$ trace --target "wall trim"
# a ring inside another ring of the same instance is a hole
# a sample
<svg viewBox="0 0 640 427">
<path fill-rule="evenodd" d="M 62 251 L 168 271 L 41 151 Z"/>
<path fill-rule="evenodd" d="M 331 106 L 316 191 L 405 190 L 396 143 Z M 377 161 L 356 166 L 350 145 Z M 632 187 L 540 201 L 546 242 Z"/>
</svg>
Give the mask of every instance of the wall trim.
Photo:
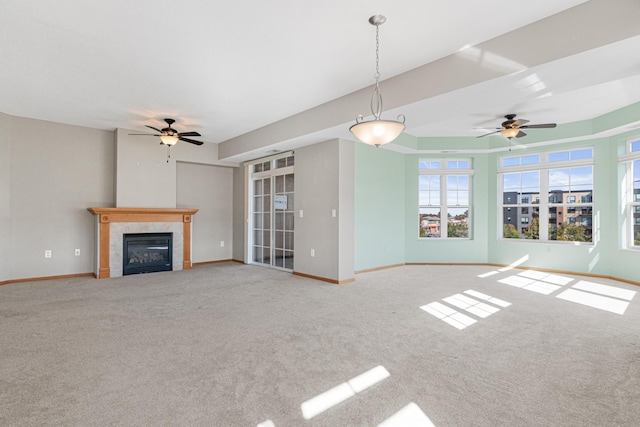
<svg viewBox="0 0 640 427">
<path fill-rule="evenodd" d="M 45 276 L 29 278 L 15 279 L 3 281 L 0 281 L 0 285 L 4 285 L 8 284 L 38 281 L 43 281 L 59 279 L 64 279 L 80 277 L 95 277 L 95 273 L 90 272 L 88 273 L 79 273 L 64 275 L 49 276 Z"/>
<path fill-rule="evenodd" d="M 313 279 L 322 281 L 334 284 L 343 284 L 353 282 L 355 282 L 355 278 L 340 280 L 331 279 L 318 276 L 311 275 L 294 271 L 292 274 L 298 276 Z"/>
<path fill-rule="evenodd" d="M 359 274 L 376 271 L 392 268 L 400 267 L 406 265 L 405 263 L 401 263 L 397 264 L 394 264 L 382 266 L 371 268 L 366 269 L 358 270 L 354 272 L 356 275 Z"/>
<path fill-rule="evenodd" d="M 554 273 L 567 274 L 590 277 L 598 278 L 609 279 L 630 284 L 640 286 L 640 281 L 635 281 L 610 275 L 597 274 L 591 273 L 575 272 L 563 270 L 540 268 L 536 267 L 520 266 L 510 266 L 506 264 L 499 264 L 489 263 L 484 265 L 499 267 L 503 268 L 508 267 L 515 269 L 528 270 L 534 270 Z"/>
<path fill-rule="evenodd" d="M 584 273 L 561 270 L 549 269 L 533 267 L 525 267 L 521 266 L 511 267 L 506 264 L 484 263 L 407 263 L 403 264 L 394 264 L 356 271 L 355 274 L 359 274 L 387 269 L 411 265 L 421 266 L 454 265 L 458 265 L 462 266 L 467 265 L 479 266 L 508 267 L 512 269 L 533 270 L 556 273 L 576 275 L 590 277 L 608 279 L 617 281 L 637 286 L 640 286 L 640 281 L 635 281 L 614 276 L 589 273 Z M 72 278 L 81 277 L 96 277 L 95 273 L 91 272 L 89 273 L 78 273 L 65 275 L 47 276 L 0 281 L 0 286 L 7 284 Z M 306 274 L 297 272 L 292 272 L 293 275 L 309 278 L 335 284 L 341 284 L 355 282 L 355 278 L 348 279 L 340 281 Z M 194 263 L 193 266 L 230 262 L 245 264 L 244 261 L 233 259 L 228 260 L 210 261 L 206 262 Z"/>
<path fill-rule="evenodd" d="M 598 278 L 608 279 L 630 284 L 633 285 L 640 286 L 640 281 L 636 281 L 615 276 L 590 273 L 577 272 L 564 270 L 550 269 L 537 267 L 517 266 L 511 266 L 507 264 L 485 263 L 446 263 L 409 262 L 402 264 L 393 264 L 355 271 L 355 274 L 359 274 L 393 268 L 412 265 L 417 266 L 457 265 L 464 266 L 490 266 L 503 268 L 508 267 L 512 269 L 530 270 L 534 270 L 555 273 L 574 275 Z"/>
<path fill-rule="evenodd" d="M 512 266 L 507 264 L 485 263 L 407 263 L 404 265 L 468 265 L 481 266 L 483 265 L 496 267 L 525 270 L 534 270 L 547 272 L 573 275 L 590 277 L 608 279 L 630 284 L 640 286 L 640 281 L 635 281 L 610 275 L 606 275 L 571 271 L 564 270 L 550 269 L 538 267 L 522 266 Z"/>
<path fill-rule="evenodd" d="M 217 264 L 221 263 L 230 262 L 236 261 L 232 259 L 225 259 L 221 260 L 216 260 L 210 261 L 196 262 L 192 263 L 193 268 L 194 267 L 204 265 L 213 264 Z"/>
</svg>

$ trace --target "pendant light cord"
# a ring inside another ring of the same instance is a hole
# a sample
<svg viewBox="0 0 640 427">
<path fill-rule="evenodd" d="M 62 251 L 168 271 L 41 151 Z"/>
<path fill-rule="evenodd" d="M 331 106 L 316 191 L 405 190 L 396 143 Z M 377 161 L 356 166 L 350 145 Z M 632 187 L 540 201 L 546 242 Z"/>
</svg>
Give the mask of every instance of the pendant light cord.
<svg viewBox="0 0 640 427">
<path fill-rule="evenodd" d="M 376 81 L 376 86 L 380 85 L 379 84 L 380 75 L 379 70 L 379 25 L 376 25 L 376 72 L 374 75 L 374 77 Z"/>
<path fill-rule="evenodd" d="M 380 91 L 379 82 L 380 78 L 379 67 L 379 24 L 375 24 L 376 30 L 376 71 L 374 75 L 375 81 L 375 87 L 374 92 L 371 99 L 371 111 L 374 116 L 376 120 L 379 120 L 383 108 L 382 101 L 382 97 Z"/>
</svg>

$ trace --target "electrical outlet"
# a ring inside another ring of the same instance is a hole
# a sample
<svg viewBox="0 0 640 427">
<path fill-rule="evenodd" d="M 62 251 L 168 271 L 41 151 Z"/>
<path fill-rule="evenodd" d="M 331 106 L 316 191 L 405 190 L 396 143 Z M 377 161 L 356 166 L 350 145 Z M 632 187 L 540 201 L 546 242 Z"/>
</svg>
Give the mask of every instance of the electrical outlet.
<svg viewBox="0 0 640 427">
<path fill-rule="evenodd" d="M 79 249 L 75 249 L 75 256 L 80 256 L 81 254 L 81 250 Z"/>
<path fill-rule="evenodd" d="M 225 246 L 225 242 L 224 241 L 220 241 L 220 247 L 224 247 Z"/>
<path fill-rule="evenodd" d="M 52 251 L 50 250 L 45 250 L 45 255 L 44 253 L 45 258 L 51 258 L 52 256 Z"/>
</svg>

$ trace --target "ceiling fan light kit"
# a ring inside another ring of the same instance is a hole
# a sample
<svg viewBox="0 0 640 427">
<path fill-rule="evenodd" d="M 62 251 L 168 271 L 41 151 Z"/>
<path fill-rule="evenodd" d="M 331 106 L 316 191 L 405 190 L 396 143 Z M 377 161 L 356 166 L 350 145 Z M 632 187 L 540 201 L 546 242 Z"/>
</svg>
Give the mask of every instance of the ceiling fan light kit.
<svg viewBox="0 0 640 427">
<path fill-rule="evenodd" d="M 520 132 L 518 128 L 507 128 L 509 129 L 504 129 L 500 131 L 501 135 L 506 138 L 510 139 L 511 138 L 517 137 L 518 133 Z"/>
<path fill-rule="evenodd" d="M 527 135 L 521 130 L 523 129 L 555 128 L 557 125 L 556 123 L 536 124 L 526 124 L 530 121 L 523 119 L 515 119 L 516 114 L 508 114 L 504 116 L 507 120 L 502 123 L 500 128 L 487 134 L 481 135 L 476 138 L 478 138 L 500 133 L 501 135 L 509 140 L 509 150 L 511 150 L 511 138 L 520 138 Z"/>
<path fill-rule="evenodd" d="M 404 115 L 399 115 L 396 120 L 384 120 L 380 119 L 383 105 L 379 84 L 380 77 L 379 68 L 379 26 L 386 22 L 386 17 L 379 15 L 375 15 L 369 18 L 369 24 L 376 26 L 376 61 L 375 86 L 371 101 L 371 109 L 374 119 L 365 121 L 363 115 L 358 115 L 356 119 L 356 124 L 352 125 L 349 130 L 359 140 L 364 143 L 378 147 L 392 141 L 398 137 L 405 128 L 405 119 Z"/>
<path fill-rule="evenodd" d="M 160 138 L 162 144 L 166 145 L 171 146 L 176 144 L 178 140 L 178 137 L 174 135 L 161 135 Z"/>
</svg>

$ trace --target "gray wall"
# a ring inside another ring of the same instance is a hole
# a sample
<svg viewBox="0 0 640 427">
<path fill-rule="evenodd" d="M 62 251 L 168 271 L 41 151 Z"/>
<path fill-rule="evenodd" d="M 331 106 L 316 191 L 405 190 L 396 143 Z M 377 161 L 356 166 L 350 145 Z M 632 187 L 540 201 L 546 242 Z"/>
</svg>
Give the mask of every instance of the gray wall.
<svg viewBox="0 0 640 427">
<path fill-rule="evenodd" d="M 114 132 L 3 115 L 0 121 L 2 128 L 0 139 L 0 213 L 3 225 L 0 243 L 0 253 L 6 261 L 0 269 L 0 281 L 27 278 L 92 272 L 94 261 L 94 216 L 87 211 L 87 207 L 114 206 Z M 52 250 L 52 258 L 45 259 L 44 250 Z M 81 255 L 75 256 L 75 249 L 80 249 Z"/>
<path fill-rule="evenodd" d="M 297 149 L 295 153 L 295 192 L 296 196 L 295 209 L 295 233 L 294 244 L 295 250 L 294 271 L 331 280 L 341 281 L 354 278 L 354 210 L 353 205 L 354 183 L 354 150 L 353 141 L 333 140 Z M 332 216 L 332 210 L 336 210 L 336 217 Z M 311 249 L 315 251 L 315 256 L 311 256 Z M 298 215 L 303 210 L 303 218 Z"/>
<path fill-rule="evenodd" d="M 233 208 L 233 168 L 217 166 L 177 162 L 177 208 L 196 208 L 200 210 L 193 216 L 192 231 L 192 263 L 222 260 L 228 260 L 232 258 L 233 244 L 232 234 Z M 224 242 L 224 247 L 220 246 L 220 241 Z"/>
<path fill-rule="evenodd" d="M 10 137 L 12 126 L 12 118 L 5 114 L 0 113 L 0 282 L 10 274 L 8 257 L 10 252 L 10 248 L 8 243 L 11 239 L 10 214 L 10 164 Z"/>
<path fill-rule="evenodd" d="M 188 143 L 180 142 L 170 149 L 171 156 L 169 159 L 167 146 L 160 145 L 157 137 L 130 135 L 132 133 L 140 133 L 140 131 L 117 129 L 116 134 L 117 153 L 116 186 L 116 207 L 176 208 L 176 191 L 177 173 L 176 162 L 187 162 L 223 166 L 236 167 L 237 163 L 218 161 L 218 144 L 204 144 L 199 146 Z"/>
<path fill-rule="evenodd" d="M 246 174 L 245 167 L 243 166 L 234 169 L 233 176 L 233 260 L 246 262 L 245 257 L 246 252 L 245 247 L 246 238 L 245 236 L 247 220 L 246 213 L 246 201 L 247 197 L 246 190 Z"/>
<path fill-rule="evenodd" d="M 41 277 L 89 273 L 94 271 L 96 238 L 95 233 L 95 216 L 87 211 L 88 207 L 116 207 L 116 180 L 120 189 L 121 207 L 195 207 L 201 210 L 194 218 L 192 246 L 194 263 L 232 258 L 233 250 L 233 187 L 234 163 L 217 161 L 217 146 L 213 144 L 195 145 L 179 144 L 172 149 L 172 158 L 167 165 L 166 147 L 160 146 L 155 138 L 129 136 L 128 130 L 106 131 L 18 117 L 0 113 L 0 282 Z M 44 250 L 52 250 L 52 258 L 44 258 Z M 75 249 L 80 249 L 81 255 L 75 257 Z M 222 239 L 226 246 L 219 247 Z"/>
</svg>

